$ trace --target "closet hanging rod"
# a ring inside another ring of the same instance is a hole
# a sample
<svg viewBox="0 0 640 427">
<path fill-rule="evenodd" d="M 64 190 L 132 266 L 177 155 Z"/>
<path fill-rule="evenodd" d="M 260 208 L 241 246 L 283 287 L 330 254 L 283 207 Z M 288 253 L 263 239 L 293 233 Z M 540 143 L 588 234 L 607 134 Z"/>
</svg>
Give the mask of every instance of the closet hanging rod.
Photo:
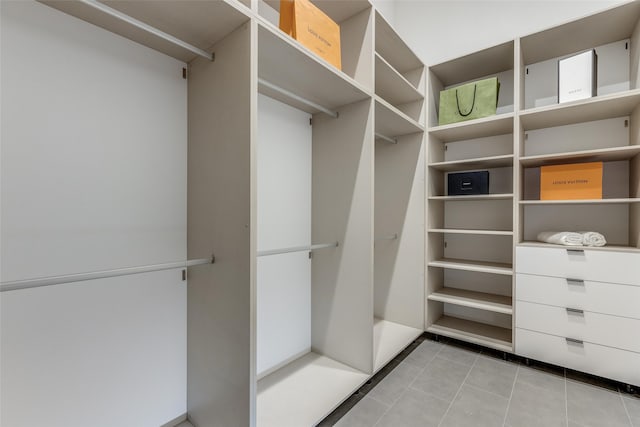
<svg viewBox="0 0 640 427">
<path fill-rule="evenodd" d="M 93 272 L 57 276 L 33 279 L 3 282 L 0 285 L 0 292 L 63 284 L 68 283 L 99 279 L 151 272 L 158 271 L 190 267 L 205 264 L 213 264 L 216 259 L 213 257 L 206 259 L 196 259 L 185 261 L 126 268 Z"/>
<path fill-rule="evenodd" d="M 320 111 L 334 118 L 339 118 L 339 113 L 324 107 L 316 103 L 278 86 L 267 81 L 263 79 L 259 78 L 258 80 L 259 84 L 271 89 L 288 97 Z"/>
<path fill-rule="evenodd" d="M 393 144 L 397 144 L 397 139 L 391 138 L 384 135 L 376 132 L 375 135 L 375 137 Z"/>
<path fill-rule="evenodd" d="M 396 233 L 391 235 L 378 237 L 373 241 L 390 240 L 395 240 L 398 238 L 398 234 Z"/>
<path fill-rule="evenodd" d="M 258 250 L 257 257 L 266 256 L 280 254 L 298 252 L 305 252 L 312 251 L 320 249 L 336 247 L 340 246 L 338 242 L 323 244 L 319 244 L 307 246 L 301 246 L 278 249 L 259 251 Z"/>
<path fill-rule="evenodd" d="M 214 54 L 201 49 L 160 30 L 134 18 L 108 6 L 96 0 L 77 0 L 84 4 L 100 11 L 146 32 L 187 50 L 195 54 L 212 61 L 214 60 Z"/>
</svg>

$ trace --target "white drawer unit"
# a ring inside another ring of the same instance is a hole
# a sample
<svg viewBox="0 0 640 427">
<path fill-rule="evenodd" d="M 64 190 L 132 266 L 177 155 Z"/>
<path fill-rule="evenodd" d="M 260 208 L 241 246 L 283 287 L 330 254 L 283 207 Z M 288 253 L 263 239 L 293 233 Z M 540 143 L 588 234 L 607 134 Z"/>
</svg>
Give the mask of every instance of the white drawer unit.
<svg viewBox="0 0 640 427">
<path fill-rule="evenodd" d="M 515 350 L 518 355 L 613 379 L 634 385 L 640 385 L 640 253 L 611 250 L 560 248 L 521 245 L 516 248 L 515 319 Z"/>
<path fill-rule="evenodd" d="M 517 246 L 516 251 L 516 272 L 520 273 L 605 282 L 640 286 L 640 253 L 632 252 L 582 249 L 526 246 Z"/>
<path fill-rule="evenodd" d="M 533 359 L 558 365 L 612 379 L 636 386 L 640 385 L 640 353 L 615 349 L 613 348 L 572 339 L 516 328 L 516 351 L 519 355 Z"/>
<path fill-rule="evenodd" d="M 640 352 L 640 320 L 579 310 L 571 307 L 565 308 L 519 301 L 516 302 L 516 323 L 517 327 L 557 336 L 573 338 L 588 342 L 631 351 Z"/>
<path fill-rule="evenodd" d="M 580 309 L 591 312 L 640 319 L 640 286 L 635 286 L 591 281 L 587 280 L 567 278 L 542 276 L 521 273 L 516 275 L 517 290 L 516 299 L 520 301 L 524 301 L 561 307 L 568 307 Z"/>
</svg>

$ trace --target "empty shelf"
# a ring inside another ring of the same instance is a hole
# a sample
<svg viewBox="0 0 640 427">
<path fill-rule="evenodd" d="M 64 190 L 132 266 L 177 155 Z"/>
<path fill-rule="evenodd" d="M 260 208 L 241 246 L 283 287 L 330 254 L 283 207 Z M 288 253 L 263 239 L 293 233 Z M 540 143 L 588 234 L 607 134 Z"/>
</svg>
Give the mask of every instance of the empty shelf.
<svg viewBox="0 0 640 427">
<path fill-rule="evenodd" d="M 428 266 L 433 267 L 437 267 L 460 270 L 497 274 L 506 275 L 513 275 L 513 269 L 511 264 L 490 262 L 466 260 L 443 258 L 428 263 Z"/>
<path fill-rule="evenodd" d="M 494 200 L 509 199 L 513 198 L 513 193 L 506 193 L 504 194 L 488 194 L 474 195 L 450 196 L 430 196 L 429 199 L 432 200 L 457 201 L 482 200 Z"/>
<path fill-rule="evenodd" d="M 511 329 L 504 328 L 449 316 L 444 315 L 433 324 L 427 328 L 428 332 L 466 341 L 496 349 L 501 351 L 512 352 L 512 333 Z"/>
<path fill-rule="evenodd" d="M 493 312 L 511 315 L 513 313 L 512 304 L 512 298 L 508 296 L 499 295 L 461 289 L 445 287 L 434 292 L 428 296 L 428 300 L 436 301 L 474 308 Z"/>
<path fill-rule="evenodd" d="M 383 367 L 412 342 L 423 333 L 423 330 L 376 318 L 374 321 L 374 373 Z"/>
<path fill-rule="evenodd" d="M 329 414 L 365 382 L 369 379 L 368 375 L 355 369 L 324 356 L 311 352 L 258 381 L 257 392 L 257 426 L 262 427 L 305 426 L 315 425 Z M 303 398 L 307 396 L 313 396 L 313 398 Z"/>
<path fill-rule="evenodd" d="M 504 167 L 509 167 L 513 165 L 513 154 L 508 154 L 506 155 L 495 156 L 480 158 L 451 161 L 432 163 L 428 164 L 431 168 L 446 172 L 453 171 L 475 169 L 495 168 Z"/>
<path fill-rule="evenodd" d="M 391 105 L 389 103 L 376 95 L 375 106 L 375 132 L 390 137 L 395 137 L 408 134 L 416 133 L 424 131 L 424 128 L 404 113 Z"/>
<path fill-rule="evenodd" d="M 424 99 L 424 96 L 411 83 L 380 56 L 376 53 L 375 58 L 375 92 L 390 103 L 394 105 L 400 105 Z"/>
<path fill-rule="evenodd" d="M 432 127 L 429 130 L 430 135 L 434 136 L 444 142 L 455 141 L 492 136 L 502 135 L 506 134 L 513 133 L 513 129 L 514 113 L 506 113 L 488 117 L 456 123 Z"/>
<path fill-rule="evenodd" d="M 488 230 L 466 229 L 459 229 L 433 228 L 428 230 L 429 233 L 454 234 L 484 235 L 507 236 L 513 236 L 513 231 L 509 230 Z"/>
</svg>

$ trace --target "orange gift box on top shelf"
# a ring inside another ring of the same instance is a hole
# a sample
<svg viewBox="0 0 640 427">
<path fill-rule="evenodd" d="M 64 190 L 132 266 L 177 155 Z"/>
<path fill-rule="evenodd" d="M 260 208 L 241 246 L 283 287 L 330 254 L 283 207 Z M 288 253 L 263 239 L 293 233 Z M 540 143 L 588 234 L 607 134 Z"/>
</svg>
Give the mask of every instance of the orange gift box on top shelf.
<svg viewBox="0 0 640 427">
<path fill-rule="evenodd" d="M 288 34 L 315 53 L 339 69 L 341 68 L 340 26 L 314 5 L 308 0 L 280 0 L 280 17 L 279 26 L 281 30 Z"/>
<path fill-rule="evenodd" d="M 602 188 L 603 166 L 603 162 L 591 162 L 589 163 L 583 163 L 547 166 L 542 166 L 540 176 L 540 200 L 567 200 L 590 199 L 602 199 Z"/>
</svg>

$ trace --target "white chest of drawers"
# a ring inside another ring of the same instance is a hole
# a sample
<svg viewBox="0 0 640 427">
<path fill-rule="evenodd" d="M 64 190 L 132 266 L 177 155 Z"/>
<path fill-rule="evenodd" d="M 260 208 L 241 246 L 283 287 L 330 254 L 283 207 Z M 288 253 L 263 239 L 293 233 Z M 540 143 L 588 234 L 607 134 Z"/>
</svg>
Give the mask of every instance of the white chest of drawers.
<svg viewBox="0 0 640 427">
<path fill-rule="evenodd" d="M 640 385 L 640 253 L 594 250 L 590 249 L 578 250 L 551 247 L 517 246 L 516 253 L 515 323 L 515 352 L 522 356 L 609 378 L 629 384 Z"/>
</svg>

